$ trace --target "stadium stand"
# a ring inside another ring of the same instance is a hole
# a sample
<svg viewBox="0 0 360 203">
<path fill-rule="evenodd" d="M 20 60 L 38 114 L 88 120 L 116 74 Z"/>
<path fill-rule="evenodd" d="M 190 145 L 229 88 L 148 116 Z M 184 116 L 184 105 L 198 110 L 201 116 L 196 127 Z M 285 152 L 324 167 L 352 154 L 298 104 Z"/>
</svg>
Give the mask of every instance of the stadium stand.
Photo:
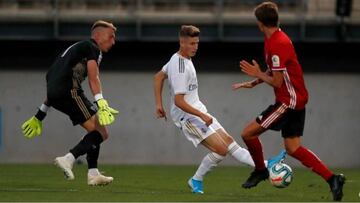
<svg viewBox="0 0 360 203">
<path fill-rule="evenodd" d="M 204 32 L 203 40 L 212 41 L 260 41 L 261 37 L 254 26 L 253 8 L 260 0 L 200 0 L 194 1 L 186 0 L 64 0 L 0 0 L 0 39 L 68 39 L 75 40 L 85 38 L 89 24 L 96 19 L 103 19 L 110 20 L 122 27 L 122 34 L 118 40 L 163 41 L 176 41 L 176 29 L 181 24 L 191 23 L 200 26 Z M 351 17 L 344 18 L 336 17 L 336 0 L 276 0 L 281 11 L 282 26 L 286 27 L 294 41 L 312 41 L 316 40 L 331 41 L 339 40 L 338 30 L 340 25 L 346 25 L 346 33 L 340 36 L 350 41 L 359 41 L 360 37 L 357 33 L 360 26 L 360 0 L 353 0 Z"/>
</svg>

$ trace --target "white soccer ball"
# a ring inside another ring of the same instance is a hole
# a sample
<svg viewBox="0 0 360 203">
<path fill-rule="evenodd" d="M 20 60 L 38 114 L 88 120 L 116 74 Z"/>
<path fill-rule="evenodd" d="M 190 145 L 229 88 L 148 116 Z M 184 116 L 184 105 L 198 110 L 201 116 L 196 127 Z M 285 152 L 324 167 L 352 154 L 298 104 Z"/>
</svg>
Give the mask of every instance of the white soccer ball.
<svg viewBox="0 0 360 203">
<path fill-rule="evenodd" d="M 278 164 L 274 164 L 269 170 L 269 179 L 271 184 L 275 187 L 280 188 L 284 188 L 290 185 L 291 182 L 293 178 L 293 173 L 291 167 L 284 163 L 276 163 Z"/>
</svg>

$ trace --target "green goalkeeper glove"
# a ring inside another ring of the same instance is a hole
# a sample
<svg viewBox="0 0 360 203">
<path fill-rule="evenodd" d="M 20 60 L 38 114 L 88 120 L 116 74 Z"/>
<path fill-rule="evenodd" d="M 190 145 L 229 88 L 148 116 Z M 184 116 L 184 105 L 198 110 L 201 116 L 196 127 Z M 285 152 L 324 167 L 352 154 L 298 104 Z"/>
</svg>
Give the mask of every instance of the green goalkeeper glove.
<svg viewBox="0 0 360 203">
<path fill-rule="evenodd" d="M 22 126 L 22 131 L 25 137 L 30 139 L 36 136 L 37 136 L 41 135 L 42 129 L 42 122 L 39 120 L 34 116 L 32 116 L 29 120 L 25 121 Z"/>
<path fill-rule="evenodd" d="M 110 107 L 105 99 L 99 99 L 97 102 L 97 104 L 99 108 L 97 114 L 98 114 L 98 118 L 99 124 L 103 126 L 105 125 L 109 125 L 114 122 L 115 118 L 114 115 L 118 114 L 119 112 L 116 110 Z"/>
</svg>

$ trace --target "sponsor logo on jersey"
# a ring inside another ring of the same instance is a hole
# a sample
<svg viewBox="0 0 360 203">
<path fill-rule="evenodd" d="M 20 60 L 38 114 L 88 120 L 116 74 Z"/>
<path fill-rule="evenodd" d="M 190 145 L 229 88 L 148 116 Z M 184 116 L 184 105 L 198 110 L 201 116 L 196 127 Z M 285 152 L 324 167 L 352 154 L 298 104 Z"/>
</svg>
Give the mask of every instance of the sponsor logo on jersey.
<svg viewBox="0 0 360 203">
<path fill-rule="evenodd" d="M 275 67 L 280 67 L 280 59 L 278 55 L 273 55 L 271 59 L 272 59 L 272 66 Z"/>
</svg>

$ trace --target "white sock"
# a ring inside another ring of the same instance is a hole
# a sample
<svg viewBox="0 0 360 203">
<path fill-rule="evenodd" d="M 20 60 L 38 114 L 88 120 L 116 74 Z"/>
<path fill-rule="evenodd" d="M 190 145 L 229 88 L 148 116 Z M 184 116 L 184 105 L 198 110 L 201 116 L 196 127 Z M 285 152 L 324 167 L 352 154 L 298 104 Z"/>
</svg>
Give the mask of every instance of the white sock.
<svg viewBox="0 0 360 203">
<path fill-rule="evenodd" d="M 209 153 L 203 158 L 203 159 L 194 176 L 193 175 L 193 179 L 200 181 L 203 181 L 204 176 L 215 167 L 219 164 L 218 163 L 222 161 L 225 157 L 220 155 L 213 152 Z"/>
<path fill-rule="evenodd" d="M 97 168 L 90 168 L 92 169 L 88 169 L 88 175 L 95 176 L 100 175 L 100 173 Z"/>
<path fill-rule="evenodd" d="M 72 165 L 75 161 L 75 158 L 72 153 L 67 153 L 64 157 L 69 161 L 70 161 Z"/>
<path fill-rule="evenodd" d="M 228 153 L 238 161 L 246 164 L 253 167 L 255 166 L 254 162 L 248 150 L 239 146 L 238 143 L 237 144 L 234 140 L 228 147 Z"/>
</svg>

